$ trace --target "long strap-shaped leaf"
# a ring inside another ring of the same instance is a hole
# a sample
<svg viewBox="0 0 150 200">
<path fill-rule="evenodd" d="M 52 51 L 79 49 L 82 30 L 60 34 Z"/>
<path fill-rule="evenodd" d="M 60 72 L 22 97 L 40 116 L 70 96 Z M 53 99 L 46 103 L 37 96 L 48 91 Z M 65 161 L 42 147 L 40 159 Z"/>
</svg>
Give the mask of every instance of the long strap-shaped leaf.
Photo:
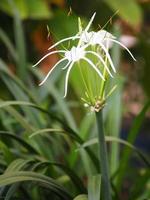
<svg viewBox="0 0 150 200">
<path fill-rule="evenodd" d="M 83 144 L 84 142 L 79 135 L 80 134 L 78 134 L 72 129 L 68 126 L 68 124 L 57 116 L 55 116 L 55 114 L 48 111 L 42 108 L 35 104 L 29 102 L 21 101 L 8 101 L 2 102 L 1 100 L 0 107 L 1 108 L 2 108 L 12 105 L 16 106 L 18 105 L 34 107 L 36 109 L 37 109 L 42 112 L 46 114 L 55 120 L 62 124 L 64 128 L 64 130 L 70 134 L 74 135 L 74 138 L 76 138 L 76 140 L 79 144 Z M 98 164 L 98 160 L 97 158 L 89 148 L 86 149 L 86 150 L 94 165 L 97 170 L 98 172 L 99 170 Z"/>
<path fill-rule="evenodd" d="M 29 172 L 21 171 L 19 172 L 7 173 L 0 176 L 0 186 L 3 186 L 19 182 L 28 181 L 34 181 L 39 182 L 39 184 L 46 188 L 47 188 L 57 195 L 58 196 L 63 200 L 71 200 L 72 198 L 68 192 L 53 179 L 44 175 L 39 174 L 34 172 Z"/>
<path fill-rule="evenodd" d="M 111 136 L 105 136 L 106 143 L 107 142 L 115 142 L 125 145 L 125 146 L 130 148 L 130 149 L 135 151 L 144 162 L 148 167 L 150 167 L 150 163 L 149 159 L 145 156 L 145 154 L 140 151 L 140 150 L 130 143 L 129 142 L 119 138 Z M 98 143 L 98 139 L 97 138 L 93 138 L 86 142 L 82 145 L 81 146 L 78 150 L 80 150 L 80 148 L 85 148 L 87 147 L 95 144 Z"/>
<path fill-rule="evenodd" d="M 30 152 L 33 154 L 37 154 L 39 153 L 35 150 L 37 149 L 35 149 L 27 142 L 20 137 L 16 135 L 6 131 L 0 131 L 0 137 L 3 138 L 7 138 L 12 139 L 16 141 L 22 145 L 24 147 Z"/>
<path fill-rule="evenodd" d="M 45 162 L 38 162 L 40 163 L 36 166 L 38 167 L 43 166 L 41 167 L 45 166 L 43 165 L 48 166 L 52 165 L 58 167 L 66 173 L 70 178 L 74 184 L 76 188 L 77 188 L 80 193 L 83 192 L 81 193 L 85 193 L 87 192 L 84 186 L 82 181 L 79 177 L 75 172 L 75 171 L 63 164 L 55 162 L 43 161 Z"/>
<path fill-rule="evenodd" d="M 138 134 L 143 122 L 144 121 L 146 112 L 149 110 L 150 106 L 150 99 L 143 107 L 141 111 L 135 119 L 129 133 L 128 132 L 128 136 L 127 141 L 132 144 L 135 142 L 137 135 Z M 129 149 L 125 148 L 123 151 L 121 158 L 119 170 L 118 179 L 118 189 L 120 189 L 120 188 L 122 184 L 121 184 L 123 180 L 125 173 L 126 173 L 129 160 L 131 153 L 131 149 Z"/>
</svg>

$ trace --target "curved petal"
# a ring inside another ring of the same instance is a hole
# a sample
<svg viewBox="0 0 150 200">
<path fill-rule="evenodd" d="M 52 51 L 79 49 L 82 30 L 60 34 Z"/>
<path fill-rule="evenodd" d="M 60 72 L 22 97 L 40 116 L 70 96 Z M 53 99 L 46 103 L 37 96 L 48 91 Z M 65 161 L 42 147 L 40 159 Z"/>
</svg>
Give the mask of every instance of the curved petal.
<svg viewBox="0 0 150 200">
<path fill-rule="evenodd" d="M 47 49 L 49 50 L 57 46 L 61 43 L 66 41 L 71 40 L 79 39 L 80 37 L 76 35 L 71 37 L 65 38 L 59 41 Z"/>
<path fill-rule="evenodd" d="M 62 69 L 64 70 L 69 66 L 71 62 L 68 62 Z"/>
<path fill-rule="evenodd" d="M 40 62 L 41 62 L 47 57 L 53 54 L 58 53 L 65 53 L 67 51 L 61 50 L 56 50 L 58 51 L 53 51 L 47 54 L 40 59 L 37 63 L 32 66 L 33 67 L 37 66 Z"/>
<path fill-rule="evenodd" d="M 104 45 L 100 42 L 101 43 L 98 43 L 102 48 L 104 51 L 106 55 L 106 56 L 108 59 L 112 68 L 112 69 L 116 74 L 116 70 L 113 63 L 108 51 Z"/>
<path fill-rule="evenodd" d="M 123 47 L 123 48 L 127 50 L 127 51 L 133 59 L 135 61 L 136 61 L 135 57 L 133 55 L 127 47 L 122 43 L 114 39 L 108 38 L 107 37 L 108 42 L 110 40 L 111 41 L 118 44 Z"/>
<path fill-rule="evenodd" d="M 102 57 L 97 53 L 92 51 L 86 51 L 86 53 L 90 53 L 98 57 L 104 66 L 111 77 L 113 77 L 113 76 L 110 71 Z"/>
<path fill-rule="evenodd" d="M 60 60 L 53 66 L 44 79 L 39 85 L 40 87 L 43 83 L 44 85 L 44 83 L 50 75 L 55 68 L 62 62 L 67 59 L 65 58 L 64 58 Z"/>
<path fill-rule="evenodd" d="M 65 83 L 65 89 L 64 98 L 65 98 L 67 94 L 68 82 L 70 72 L 73 66 L 74 62 L 72 62 L 69 67 L 66 74 Z"/>
<path fill-rule="evenodd" d="M 92 60 L 87 59 L 89 58 L 83 57 L 82 59 L 88 62 L 93 68 L 94 70 L 95 68 L 95 70 L 101 78 L 105 81 L 105 79 L 101 73 L 97 68 L 91 61 Z"/>
</svg>

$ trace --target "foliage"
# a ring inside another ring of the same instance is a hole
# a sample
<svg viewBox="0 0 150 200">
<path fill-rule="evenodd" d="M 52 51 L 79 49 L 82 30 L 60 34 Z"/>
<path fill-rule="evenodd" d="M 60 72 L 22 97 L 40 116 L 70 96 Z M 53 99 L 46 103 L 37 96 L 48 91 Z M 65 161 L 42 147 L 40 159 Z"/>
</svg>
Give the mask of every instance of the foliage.
<svg viewBox="0 0 150 200">
<path fill-rule="evenodd" d="M 0 196 L 7 200 L 17 198 L 37 200 L 40 199 L 47 200 L 51 195 L 51 199 L 98 200 L 100 195 L 101 176 L 98 165 L 97 146 L 93 145 L 97 142 L 96 134 L 95 117 L 91 114 L 85 114 L 85 110 L 78 100 L 81 92 L 77 78 L 75 70 L 71 79 L 71 85 L 73 92 L 67 100 L 62 98 L 62 84 L 63 76 L 60 75 L 59 69 L 54 72 L 52 79 L 49 79 L 42 88 L 37 86 L 38 82 L 42 80 L 44 76 L 42 70 L 35 71 L 30 67 L 32 66 L 30 54 L 34 55 L 32 49 L 27 50 L 25 39 L 24 25 L 21 18 L 41 18 L 50 17 L 51 10 L 48 12 L 45 1 L 38 1 L 43 9 L 39 10 L 32 0 L 29 5 L 22 1 L 15 1 L 16 8 L 19 8 L 20 16 L 4 1 L 0 1 L 0 8 L 13 16 L 14 27 L 11 31 L 15 40 L 11 40 L 7 31 L 0 28 L 0 39 L 4 47 L 8 49 L 10 60 L 6 56 L 0 59 L 0 80 L 1 84 L 0 105 Z M 146 199 L 150 198 L 149 181 L 150 174 L 149 173 L 150 162 L 148 156 L 144 152 L 134 145 L 135 140 L 140 130 L 150 105 L 149 101 L 146 102 L 141 111 L 136 117 L 128 134 L 127 140 L 120 139 L 119 134 L 121 130 L 121 121 L 123 106 L 121 97 L 125 80 L 120 74 L 110 83 L 110 87 L 114 84 L 118 84 L 118 89 L 109 100 L 108 105 L 105 110 L 105 128 L 107 132 L 113 134 L 105 136 L 106 142 L 108 140 L 112 191 L 113 200 L 118 199 L 123 200 L 122 193 L 122 187 L 125 180 L 129 180 L 130 187 L 128 193 L 128 199 L 137 200 Z M 68 15 L 60 10 L 54 10 L 55 17 L 48 21 L 49 28 L 55 33 L 55 39 L 70 35 L 76 31 L 77 19 L 74 15 L 64 21 L 64 16 Z M 134 24 L 141 22 L 141 12 L 137 3 L 133 1 L 133 7 L 136 6 L 135 12 L 128 14 L 128 8 L 121 7 L 120 15 L 124 18 L 130 20 Z M 113 47 L 114 62 L 118 67 L 120 64 L 120 49 L 116 46 Z M 135 155 L 139 155 L 135 159 L 141 163 L 141 167 L 135 168 L 129 162 Z M 118 26 L 114 25 L 114 30 L 116 34 L 121 34 Z M 115 9 L 117 4 L 110 4 L 108 0 L 106 4 Z M 15 74 L 9 64 L 11 60 L 15 69 Z M 58 85 L 56 90 L 56 81 Z"/>
</svg>

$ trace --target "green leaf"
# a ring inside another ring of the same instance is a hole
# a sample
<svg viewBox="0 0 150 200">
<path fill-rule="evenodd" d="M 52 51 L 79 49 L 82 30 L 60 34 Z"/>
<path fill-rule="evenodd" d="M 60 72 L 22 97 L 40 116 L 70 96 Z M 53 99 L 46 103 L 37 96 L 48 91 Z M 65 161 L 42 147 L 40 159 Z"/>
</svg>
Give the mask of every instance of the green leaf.
<svg viewBox="0 0 150 200">
<path fill-rule="evenodd" d="M 88 199 L 87 195 L 83 194 L 79 195 L 72 200 L 88 200 Z"/>
<path fill-rule="evenodd" d="M 47 5 L 46 1 L 40 0 L 14 0 L 14 4 L 19 13 L 19 14 L 23 20 L 24 19 L 30 18 L 34 19 L 49 18 L 51 16 L 51 12 L 49 11 L 48 4 Z M 7 13 L 7 14 L 12 16 L 13 14 L 12 8 L 7 0 L 1 0 L 0 3 L 0 9 Z"/>
<path fill-rule="evenodd" d="M 44 175 L 33 172 L 29 172 L 21 171 L 19 172 L 8 173 L 1 175 L 0 176 L 0 186 L 10 185 L 11 184 L 24 181 L 33 181 L 37 182 L 44 187 L 49 189 L 50 191 L 54 193 L 58 196 L 62 198 L 60 199 L 67 200 L 71 200 L 72 198 L 68 192 L 53 179 Z"/>
<path fill-rule="evenodd" d="M 49 128 L 45 129 L 41 129 L 33 133 L 28 137 L 31 138 L 37 135 L 45 133 L 55 133 L 63 136 L 67 136 L 67 135 L 64 130 L 60 129 Z"/>
<path fill-rule="evenodd" d="M 13 158 L 14 159 L 12 154 L 8 146 L 0 140 L 0 149 L 4 158 L 5 161 L 8 165 L 11 161 L 12 163 Z"/>
<path fill-rule="evenodd" d="M 135 119 L 129 133 L 128 132 L 128 136 L 127 140 L 129 144 L 130 143 L 131 146 L 134 143 L 137 136 L 137 134 L 138 134 L 144 120 L 146 112 L 149 110 L 150 106 L 150 101 L 148 101 L 144 106 L 141 111 Z M 123 180 L 123 178 L 127 170 L 126 170 L 128 165 L 129 159 L 132 151 L 131 151 L 132 149 L 125 148 L 123 152 L 122 153 L 120 164 L 119 170 L 118 173 L 118 177 L 117 184 L 118 182 L 118 187 L 121 187 L 122 184 L 121 184 Z"/>
<path fill-rule="evenodd" d="M 144 155 L 146 154 L 143 154 L 140 150 L 130 143 L 129 142 L 122 139 L 111 136 L 105 136 L 106 143 L 107 142 L 116 142 L 124 145 L 130 148 L 130 150 L 134 150 L 140 157 L 148 167 L 150 166 L 150 162 L 149 159 Z M 87 147 L 98 143 L 98 139 L 97 138 L 93 138 L 91 139 L 83 144 L 83 146 L 82 144 L 78 150 L 80 150 L 80 148 L 85 148 Z"/>
<path fill-rule="evenodd" d="M 129 200 L 134 200 L 132 199 L 141 200 L 149 200 L 148 197 L 150 197 L 149 185 L 150 183 L 150 170 L 148 169 L 142 169 L 139 173 L 137 177 L 135 177 L 135 180 L 136 184 L 131 187 L 130 190 Z M 142 197 L 138 199 L 138 198 L 142 193 L 143 195 L 143 197 Z M 144 193 L 143 191 L 144 189 Z"/>
<path fill-rule="evenodd" d="M 38 152 L 28 143 L 20 137 L 16 135 L 6 131 L 0 131 L 0 137 L 3 138 L 7 138 L 8 140 L 12 139 L 20 143 L 22 147 L 26 148 L 29 152 L 33 154 L 37 154 Z"/>
<path fill-rule="evenodd" d="M 72 128 L 75 130 L 77 130 L 77 127 L 74 119 L 72 113 L 71 115 L 70 109 L 69 109 L 65 99 L 64 98 L 63 99 L 61 95 L 57 90 L 54 85 L 51 81 L 52 80 L 47 80 L 45 83 L 45 88 L 53 97 L 57 103 L 64 116 L 71 127 Z M 31 70 L 31 71 L 40 81 L 44 76 L 43 74 L 38 71 L 34 69 L 35 70 Z"/>
<path fill-rule="evenodd" d="M 0 69 L 1 73 L 0 73 L 1 75 L 5 74 L 7 76 L 12 80 L 13 80 L 14 84 L 15 82 L 17 86 L 21 88 L 20 89 L 26 93 L 29 97 L 30 98 L 31 98 L 33 102 L 37 102 L 36 99 L 36 98 L 32 93 L 24 84 L 21 80 L 22 79 L 19 79 L 16 75 L 11 72 L 5 62 L 1 59 L 0 60 Z M 12 89 L 8 87 L 8 89 L 9 89 L 12 94 L 14 92 L 10 90 Z M 3 76 L 2 77 L 3 79 Z"/>
<path fill-rule="evenodd" d="M 88 200 L 100 200 L 100 194 L 101 188 L 100 190 L 101 186 L 101 175 L 97 174 L 99 175 L 91 176 L 89 177 L 88 182 Z"/>
<path fill-rule="evenodd" d="M 113 11 L 116 12 L 118 9 L 119 13 L 118 13 L 121 18 L 125 20 L 132 25 L 139 25 L 140 22 L 141 24 L 142 18 L 142 11 L 138 3 L 134 0 L 128 0 L 124 1 L 120 0 L 104 0 Z"/>
<path fill-rule="evenodd" d="M 13 12 L 13 26 L 15 41 L 16 46 L 16 50 L 18 54 L 18 58 L 16 63 L 17 65 L 16 71 L 18 76 L 23 80 L 26 81 L 27 73 L 27 61 L 26 48 L 25 37 L 24 33 L 23 24 L 18 13 L 18 12 L 17 8 L 16 10 L 13 3 L 9 4 L 12 6 Z M 12 2 L 14 1 L 9 1 Z"/>
<path fill-rule="evenodd" d="M 43 162 L 41 162 L 37 163 L 36 168 L 40 168 L 41 167 L 43 168 L 44 166 L 48 166 L 52 165 L 57 167 L 59 168 L 67 174 L 70 179 L 71 179 L 75 186 L 78 190 L 80 192 L 84 192 L 85 194 L 86 190 L 84 186 L 82 181 L 76 173 L 76 172 L 67 166 L 60 163 L 45 161 Z"/>
<path fill-rule="evenodd" d="M 79 135 L 80 134 L 77 134 L 74 130 L 70 128 L 66 122 L 62 120 L 58 117 L 44 109 L 40 107 L 35 104 L 29 102 L 17 101 L 6 101 L 4 104 L 4 101 L 1 105 L 0 103 L 0 107 L 6 107 L 12 105 L 24 105 L 33 107 L 46 114 L 54 119 L 63 125 L 65 131 L 73 135 L 73 137 L 77 140 L 79 144 L 83 144 L 83 141 Z M 99 169 L 98 164 L 98 160 L 97 158 L 90 149 L 87 148 L 86 150 L 91 159 L 92 160 L 94 165 L 97 170 Z"/>
<path fill-rule="evenodd" d="M 6 111 L 12 116 L 17 120 L 15 121 L 18 121 L 23 128 L 29 132 L 33 132 L 34 129 L 28 122 L 25 118 L 25 117 L 22 116 L 18 111 L 13 108 L 14 107 L 9 106 L 5 107 L 7 106 L 4 107 L 0 106 L 0 107 L 5 109 L 5 111 Z M 1 102 L 0 104 L 1 106 Z"/>
<path fill-rule="evenodd" d="M 9 165 L 5 171 L 4 173 L 11 173 L 19 171 L 24 170 L 27 165 L 27 164 L 35 162 L 35 161 L 31 159 L 27 160 L 22 159 L 18 158 L 20 159 L 13 160 Z"/>
<path fill-rule="evenodd" d="M 106 129 L 106 132 L 110 135 L 118 138 L 120 134 L 121 129 L 122 115 L 122 108 L 123 104 L 122 99 L 122 94 L 124 82 L 124 78 L 119 74 L 117 74 L 114 79 L 110 79 L 109 83 L 108 84 L 108 91 L 111 91 L 114 85 L 118 86 L 117 87 L 117 89 L 112 93 L 110 98 L 108 98 L 107 106 L 106 111 L 107 109 Z M 110 174 L 114 174 L 118 168 L 119 164 L 119 143 L 112 143 L 110 146 L 110 158 L 109 156 L 110 162 Z M 120 65 L 121 55 L 121 48 L 117 45 L 113 45 L 112 52 L 112 59 L 115 67 L 118 69 Z M 114 35 L 117 37 L 119 37 L 121 33 L 120 32 L 120 27 L 117 23 L 114 27 Z M 115 112 L 115 116 L 114 114 Z"/>
<path fill-rule="evenodd" d="M 0 27 L 0 39 L 5 45 L 9 51 L 9 52 L 14 60 L 17 61 L 18 57 L 17 53 L 12 43 L 8 37 L 6 33 L 7 32 L 4 32 Z"/>
</svg>

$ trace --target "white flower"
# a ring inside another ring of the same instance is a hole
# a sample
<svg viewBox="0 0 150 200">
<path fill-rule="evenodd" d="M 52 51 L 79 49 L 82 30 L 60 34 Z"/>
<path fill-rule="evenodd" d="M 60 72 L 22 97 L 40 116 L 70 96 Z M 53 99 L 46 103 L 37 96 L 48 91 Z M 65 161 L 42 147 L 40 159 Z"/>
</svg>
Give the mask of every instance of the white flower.
<svg viewBox="0 0 150 200">
<path fill-rule="evenodd" d="M 68 61 L 65 66 L 65 67 L 61 68 L 64 69 L 62 70 L 67 69 L 65 80 L 65 92 L 64 97 L 66 97 L 67 93 L 68 81 L 70 72 L 75 62 L 82 60 L 86 61 L 97 73 L 101 79 L 105 80 L 104 76 L 102 74 L 95 64 L 88 58 L 87 59 L 86 54 L 91 54 L 97 57 L 101 62 L 106 69 L 107 71 L 110 75 L 112 78 L 112 75 L 110 71 L 102 57 L 100 55 L 93 51 L 87 51 L 84 49 L 88 46 L 86 45 L 81 47 L 79 46 L 75 47 L 74 45 L 71 49 L 72 50 L 59 50 L 53 51 L 48 53 L 43 57 L 34 65 L 32 66 L 34 67 L 36 66 L 41 62 L 47 57 L 53 54 L 58 53 L 64 53 L 64 54 L 63 58 L 58 61 L 48 73 L 44 79 L 39 85 L 42 85 L 47 79 L 54 69 L 61 63 L 66 60 Z"/>
<path fill-rule="evenodd" d="M 96 32 L 94 31 L 89 31 L 91 25 L 93 21 L 96 14 L 97 13 L 94 13 L 85 29 L 80 31 L 74 36 L 62 39 L 50 47 L 49 50 L 52 50 L 53 48 L 66 41 L 73 40 L 78 40 L 78 43 L 76 47 L 74 46 L 69 50 L 57 50 L 51 51 L 41 58 L 33 67 L 35 67 L 47 57 L 52 55 L 53 54 L 58 53 L 62 54 L 62 58 L 58 61 L 48 73 L 44 79 L 39 85 L 41 85 L 45 83 L 45 82 L 52 72 L 57 66 L 65 61 L 67 61 L 65 65 L 62 69 L 64 70 L 66 69 L 65 83 L 64 94 L 64 98 L 67 95 L 68 83 L 70 72 L 75 63 L 81 61 L 79 60 L 83 60 L 89 64 L 95 71 L 102 80 L 105 81 L 105 77 L 107 77 L 106 70 L 108 74 L 112 77 L 113 77 L 112 72 L 110 71 L 116 72 L 113 62 L 109 53 L 109 49 L 111 48 L 113 43 L 117 43 L 118 44 L 125 49 L 126 49 L 133 59 L 136 60 L 130 51 L 124 44 L 117 40 L 117 38 L 110 33 L 105 30 L 101 30 Z M 99 111 L 99 109 L 101 109 L 103 105 L 103 97 L 102 99 L 100 98 L 104 96 L 101 93 L 102 89 L 99 94 L 96 94 L 97 98 L 96 99 L 94 93 L 89 95 L 91 95 L 90 100 L 88 96 L 87 98 L 87 102 L 85 99 L 86 104 L 85 105 L 95 109 L 95 111 Z M 97 62 L 95 64 L 88 56 L 88 55 L 92 55 L 96 58 Z M 98 67 L 99 62 L 101 62 L 104 69 L 101 74 L 100 68 Z M 89 50 L 89 48 L 87 48 L 92 46 L 100 47 L 98 48 L 93 48 L 96 50 Z M 111 71 L 108 66 L 107 65 L 107 61 L 109 62 L 111 68 Z M 101 54 L 98 50 L 102 50 L 102 56 Z M 103 84 L 103 88 L 104 86 L 106 84 Z"/>
<path fill-rule="evenodd" d="M 88 32 L 91 25 L 95 17 L 96 13 L 94 13 L 85 29 L 77 34 L 77 35 L 63 39 L 53 45 L 49 48 L 49 50 L 55 47 L 63 42 L 70 40 L 74 40 L 78 39 L 79 41 L 78 47 L 79 46 L 81 46 L 85 44 L 90 45 L 99 45 L 104 52 L 108 60 L 113 71 L 116 72 L 114 65 L 108 50 L 111 46 L 112 48 L 112 44 L 115 43 L 119 44 L 120 46 L 127 50 L 127 51 L 133 59 L 133 60 L 137 61 L 136 60 L 128 48 L 122 43 L 117 40 L 115 36 L 114 36 L 110 33 L 105 30 L 101 30 L 97 32 L 91 31 L 92 32 Z"/>
</svg>

